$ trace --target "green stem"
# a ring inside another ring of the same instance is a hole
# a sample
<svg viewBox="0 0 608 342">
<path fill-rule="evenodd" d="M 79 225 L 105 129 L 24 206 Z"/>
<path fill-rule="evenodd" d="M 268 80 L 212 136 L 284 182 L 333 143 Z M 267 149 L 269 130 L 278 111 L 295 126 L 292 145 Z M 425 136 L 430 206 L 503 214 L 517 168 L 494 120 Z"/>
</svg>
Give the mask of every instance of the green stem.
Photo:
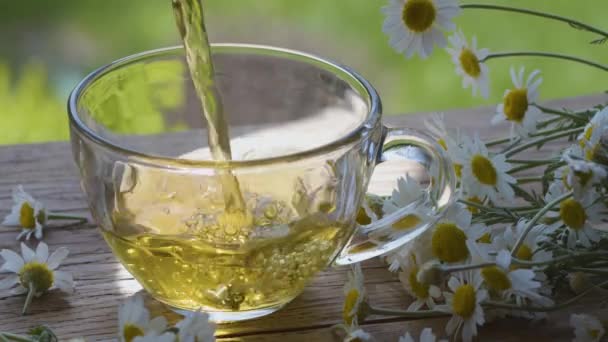
<svg viewBox="0 0 608 342">
<path fill-rule="evenodd" d="M 563 118 L 558 117 L 554 117 L 554 118 L 549 119 L 538 122 L 536 126 L 537 126 L 537 129 L 541 129 L 550 125 L 561 120 Z"/>
<path fill-rule="evenodd" d="M 510 174 L 515 174 L 521 171 L 527 170 L 533 168 L 539 167 L 545 165 L 549 165 L 547 164 L 536 164 L 530 163 L 532 164 L 524 164 L 514 168 L 513 168 L 507 172 Z M 558 167 L 561 166 L 560 164 Z"/>
<path fill-rule="evenodd" d="M 506 160 L 507 163 L 516 164 L 535 164 L 540 166 L 542 165 L 549 164 L 553 163 L 557 161 L 556 159 L 543 159 L 537 160 L 517 159 L 510 159 Z"/>
<path fill-rule="evenodd" d="M 26 315 L 27 313 L 27 311 L 34 297 L 35 293 L 35 287 L 33 282 L 30 282 L 28 285 L 28 293 L 22 311 L 22 315 Z"/>
<path fill-rule="evenodd" d="M 575 267 L 570 270 L 575 271 L 581 272 L 594 274 L 599 275 L 608 275 L 608 269 L 597 269 L 589 268 Z"/>
<path fill-rule="evenodd" d="M 558 116 L 570 119 L 577 121 L 580 121 L 585 124 L 588 122 L 588 118 L 583 117 L 579 116 L 580 114 L 575 113 L 571 113 L 554 109 L 542 106 L 535 103 L 533 105 L 545 113 L 549 114 L 558 115 Z M 559 129 L 561 128 L 557 128 L 555 129 Z"/>
<path fill-rule="evenodd" d="M 517 265 L 529 267 L 549 265 L 555 263 L 580 257 L 597 257 L 608 256 L 608 252 L 601 251 L 599 252 L 574 252 L 568 251 L 572 253 L 565 255 L 559 256 L 549 260 L 542 261 L 536 262 L 532 262 L 515 258 L 512 258 L 512 262 Z"/>
<path fill-rule="evenodd" d="M 459 199 L 458 202 L 459 202 L 466 205 L 470 207 L 472 207 L 485 211 L 493 211 L 496 209 L 489 207 L 488 207 L 482 204 L 462 199 Z"/>
<path fill-rule="evenodd" d="M 608 32 L 599 29 L 576 20 L 552 14 L 525 9 L 504 6 L 481 4 L 464 4 L 459 6 L 462 7 L 460 8 L 497 10 L 513 12 L 535 16 L 541 17 L 549 19 L 563 22 L 567 23 L 572 26 L 578 27 L 586 30 L 600 35 L 604 37 L 608 37 Z"/>
<path fill-rule="evenodd" d="M 533 312 L 550 312 L 560 310 L 574 303 L 596 289 L 608 285 L 608 281 L 605 281 L 586 290 L 580 294 L 564 302 L 552 306 L 544 307 L 525 306 L 521 306 L 490 301 L 483 302 L 482 305 L 491 307 L 495 308 L 499 308 L 515 310 L 521 310 Z"/>
<path fill-rule="evenodd" d="M 77 216 L 62 214 L 51 213 L 48 215 L 48 219 L 51 220 L 72 220 L 87 221 L 87 218 L 79 216 Z"/>
<path fill-rule="evenodd" d="M 580 126 L 579 128 L 575 128 L 564 131 L 547 136 L 544 136 L 533 140 L 525 144 L 520 145 L 504 153 L 507 158 L 512 156 L 529 148 L 557 139 L 575 134 L 579 134 L 579 133 L 583 132 L 584 128 Z"/>
<path fill-rule="evenodd" d="M 409 311 L 390 309 L 374 307 L 370 306 L 368 312 L 373 315 L 394 316 L 409 318 L 420 318 L 443 317 L 450 316 L 450 314 L 438 311 L 430 310 Z"/>
<path fill-rule="evenodd" d="M 527 56 L 538 57 L 544 57 L 560 59 L 572 61 L 583 64 L 600 69 L 604 71 L 608 71 L 608 66 L 603 65 L 598 63 L 574 56 L 562 54 L 544 52 L 530 51 L 525 51 L 521 52 L 514 52 L 494 53 L 488 54 L 488 56 L 479 62 L 484 62 L 491 59 L 509 57 Z"/>
<path fill-rule="evenodd" d="M 557 128 L 536 132 L 530 134 L 530 137 L 537 137 L 544 136 L 555 133 L 563 131 L 563 128 L 559 127 Z M 510 142 L 513 140 L 508 137 L 488 141 L 485 146 L 490 147 L 497 145 Z M 537 127 L 544 127 L 559 120 L 560 118 L 538 122 Z M 574 115 L 579 115 L 579 113 L 575 113 Z"/>
<path fill-rule="evenodd" d="M 0 335 L 1 341 L 8 341 L 27 342 L 31 342 L 32 340 L 33 339 L 24 336 L 10 333 L 6 332 L 0 332 Z"/>
<path fill-rule="evenodd" d="M 498 145 L 499 145 L 510 142 L 511 140 L 511 138 L 502 138 L 498 139 L 492 140 L 486 143 L 485 142 L 486 147 L 492 147 Z"/>
<path fill-rule="evenodd" d="M 517 184 L 523 184 L 536 182 L 543 181 L 543 177 L 541 176 L 535 176 L 533 177 L 525 177 L 517 178 Z"/>
<path fill-rule="evenodd" d="M 486 263 L 471 264 L 463 265 L 445 266 L 441 267 L 442 272 L 451 273 L 465 271 L 478 269 L 481 268 L 494 266 L 497 264 L 494 262 L 484 262 Z"/>
<path fill-rule="evenodd" d="M 513 256 L 515 256 L 521 245 L 525 239 L 527 235 L 532 229 L 539 219 L 542 217 L 550 210 L 555 206 L 564 200 L 572 196 L 573 192 L 570 191 L 555 199 L 547 204 L 540 210 L 536 214 L 526 225 L 523 232 L 519 237 L 512 249 L 511 254 Z"/>
</svg>

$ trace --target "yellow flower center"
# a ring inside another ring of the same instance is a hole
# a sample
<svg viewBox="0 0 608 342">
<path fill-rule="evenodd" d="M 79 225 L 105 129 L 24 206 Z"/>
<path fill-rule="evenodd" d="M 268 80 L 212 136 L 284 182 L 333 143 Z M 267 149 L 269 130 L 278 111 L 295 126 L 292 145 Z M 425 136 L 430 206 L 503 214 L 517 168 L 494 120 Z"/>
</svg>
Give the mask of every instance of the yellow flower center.
<svg viewBox="0 0 608 342">
<path fill-rule="evenodd" d="M 585 210 L 581 204 L 574 199 L 570 198 L 565 200 L 561 202 L 560 207 L 560 216 L 564 223 L 571 229 L 578 230 L 583 228 L 587 217 Z"/>
<path fill-rule="evenodd" d="M 522 244 L 518 249 L 516 253 L 516 258 L 520 260 L 531 261 L 533 256 L 533 252 L 531 248 L 528 246 L 524 244 Z"/>
<path fill-rule="evenodd" d="M 417 279 L 418 267 L 414 266 L 411 270 L 408 276 L 408 281 L 410 285 L 412 291 L 416 296 L 417 298 L 424 299 L 428 298 L 429 294 L 429 290 L 430 286 L 429 285 L 420 283 Z"/>
<path fill-rule="evenodd" d="M 508 289 L 512 286 L 511 282 L 507 275 L 503 270 L 496 266 L 489 266 L 491 267 L 486 267 L 481 270 L 481 274 L 486 284 L 490 290 L 497 292 L 501 292 Z"/>
<path fill-rule="evenodd" d="M 446 141 L 444 139 L 440 139 L 436 142 L 447 151 L 448 150 Z"/>
<path fill-rule="evenodd" d="M 20 214 L 19 219 L 21 227 L 27 229 L 34 229 L 36 225 L 36 219 L 34 215 L 34 210 L 32 206 L 27 202 L 24 202 L 21 207 L 20 210 Z"/>
<path fill-rule="evenodd" d="M 454 293 L 452 305 L 454 313 L 466 319 L 467 318 L 471 317 L 474 312 L 476 305 L 476 296 L 474 288 L 468 284 L 459 286 Z"/>
<path fill-rule="evenodd" d="M 436 19 L 437 11 L 432 1 L 430 0 L 407 0 L 403 9 L 402 15 L 402 19 L 406 27 L 410 30 L 417 33 L 425 32 L 431 28 Z"/>
<path fill-rule="evenodd" d="M 467 201 L 478 204 L 483 205 L 483 201 L 477 196 L 473 196 L 466 199 Z M 480 212 L 479 208 L 472 206 L 467 206 L 467 208 L 472 214 L 476 214 Z M 489 238 L 489 234 L 487 234 L 488 236 L 488 240 Z M 491 243 L 489 242 L 483 242 L 486 243 Z M 485 233 L 484 236 L 486 235 Z"/>
<path fill-rule="evenodd" d="M 593 171 L 583 172 L 578 171 L 580 172 L 574 172 L 574 174 L 578 180 L 579 184 L 584 187 L 585 186 L 586 186 L 593 176 Z"/>
<path fill-rule="evenodd" d="M 367 213 L 364 208 L 360 208 L 357 214 L 356 221 L 358 224 L 363 225 L 367 225 L 371 223 L 371 219 L 367 214 Z"/>
<path fill-rule="evenodd" d="M 477 154 L 472 157 L 471 162 L 471 169 L 473 174 L 479 182 L 485 185 L 489 185 L 494 186 L 497 184 L 497 173 L 491 161 L 485 157 L 479 154 Z"/>
<path fill-rule="evenodd" d="M 592 125 L 585 130 L 584 135 L 584 139 L 588 141 L 591 139 L 594 130 L 594 126 Z"/>
<path fill-rule="evenodd" d="M 465 73 L 474 78 L 478 78 L 481 72 L 480 65 L 479 61 L 477 57 L 470 49 L 464 48 L 461 52 L 459 58 L 460 63 Z"/>
<path fill-rule="evenodd" d="M 444 262 L 456 262 L 465 260 L 468 257 L 469 253 L 466 243 L 466 234 L 454 224 L 447 222 L 438 224 L 433 234 L 431 244 L 434 255 Z"/>
<path fill-rule="evenodd" d="M 586 149 L 585 154 L 585 159 L 588 161 L 594 161 L 595 157 L 599 155 L 599 151 L 600 143 L 597 143 L 590 148 Z"/>
<path fill-rule="evenodd" d="M 490 244 L 491 242 L 491 237 L 490 233 L 484 233 L 480 238 L 475 241 L 478 243 Z"/>
<path fill-rule="evenodd" d="M 145 335 L 143 329 L 142 329 L 138 326 L 133 324 L 127 323 L 123 328 L 123 337 L 125 342 L 129 342 L 133 341 L 136 337 Z"/>
<path fill-rule="evenodd" d="M 346 324 L 350 326 L 357 315 L 358 308 L 354 307 L 357 305 L 360 294 L 356 288 L 352 288 L 347 294 L 345 298 L 343 310 L 343 319 Z"/>
<path fill-rule="evenodd" d="M 406 230 L 407 230 L 415 227 L 419 225 L 422 221 L 417 215 L 413 214 L 409 214 L 404 217 L 397 222 L 393 224 L 392 228 L 399 231 Z"/>
<path fill-rule="evenodd" d="M 51 288 L 53 284 L 54 278 L 53 272 L 50 270 L 46 264 L 37 262 L 28 262 L 20 269 L 19 274 L 20 284 L 24 287 L 28 288 L 31 282 L 35 288 L 36 293 L 44 292 Z"/>
<path fill-rule="evenodd" d="M 462 172 L 462 166 L 463 165 L 454 163 L 453 165 L 454 165 L 455 174 L 459 180 L 460 178 L 461 180 Z"/>
<path fill-rule="evenodd" d="M 526 112 L 528 108 L 527 89 L 525 88 L 512 89 L 508 92 L 504 100 L 504 112 L 507 120 L 512 121 L 519 123 L 523 121 Z"/>
<path fill-rule="evenodd" d="M 589 336 L 593 338 L 594 339 L 598 339 L 600 336 L 599 337 L 600 331 L 601 330 L 593 329 L 588 331 Z"/>
</svg>

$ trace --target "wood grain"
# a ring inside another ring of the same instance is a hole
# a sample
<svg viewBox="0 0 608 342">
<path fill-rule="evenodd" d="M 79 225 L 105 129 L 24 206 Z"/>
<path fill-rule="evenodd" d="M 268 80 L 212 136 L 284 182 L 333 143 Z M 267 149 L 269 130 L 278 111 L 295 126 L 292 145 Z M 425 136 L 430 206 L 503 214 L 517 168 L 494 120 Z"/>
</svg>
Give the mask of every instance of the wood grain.
<svg viewBox="0 0 608 342">
<path fill-rule="evenodd" d="M 39 324 L 49 325 L 63 338 L 84 336 L 92 340 L 113 340 L 117 329 L 117 307 L 125 297 L 142 290 L 140 286 L 113 257 L 94 224 L 64 226 L 56 224 L 46 229 L 45 239 L 52 251 L 59 246 L 69 247 L 70 254 L 62 268 L 73 273 L 76 283 L 76 290 L 70 294 L 54 293 L 35 300 L 29 316 L 23 317 L 19 315 L 24 298 L 11 296 L 6 292 L 0 292 L 0 331 L 22 333 Z M 54 211 L 88 216 L 86 201 L 80 189 L 78 173 L 72 159 L 69 142 L 0 147 L 0 217 L 5 217 L 11 205 L 10 193 L 13 186 L 20 184 Z M 347 268 L 330 268 L 321 273 L 313 283 L 307 287 L 303 294 L 278 313 L 258 320 L 222 326 L 218 329 L 218 337 L 227 341 L 339 341 L 341 336 L 331 327 L 341 321 L 342 291 Z M 537 340 L 569 340 L 573 337 L 567 323 L 568 312 L 551 315 L 551 320 L 533 325 L 524 321 L 508 320 L 486 326 L 481 332 L 480 340 L 505 341 L 527 340 L 533 337 Z M 367 290 L 374 305 L 404 309 L 408 302 L 398 281 L 378 259 L 364 263 Z M 375 335 L 379 341 L 394 341 L 407 330 L 416 335 L 426 326 L 433 326 L 436 333 L 444 331 L 445 319 L 414 321 L 390 318 L 370 317 L 364 324 L 364 328 Z M 496 136 L 508 131 L 503 127 L 491 127 L 487 124 L 493 112 L 493 108 L 480 108 L 472 110 L 459 110 L 446 113 L 447 123 L 453 127 L 461 127 L 470 132 L 478 130 L 483 137 Z M 606 94 L 553 102 L 552 106 L 566 106 L 573 109 L 586 107 L 607 100 Z M 394 126 L 422 127 L 422 114 L 387 117 L 385 121 Z M 14 240 L 18 231 L 14 228 L 0 227 L 0 248 L 18 249 L 18 242 Z M 374 177 L 380 182 L 392 182 L 401 170 L 389 167 L 380 169 Z M 150 308 L 156 313 L 162 313 L 174 320 L 178 317 L 151 299 Z"/>
</svg>

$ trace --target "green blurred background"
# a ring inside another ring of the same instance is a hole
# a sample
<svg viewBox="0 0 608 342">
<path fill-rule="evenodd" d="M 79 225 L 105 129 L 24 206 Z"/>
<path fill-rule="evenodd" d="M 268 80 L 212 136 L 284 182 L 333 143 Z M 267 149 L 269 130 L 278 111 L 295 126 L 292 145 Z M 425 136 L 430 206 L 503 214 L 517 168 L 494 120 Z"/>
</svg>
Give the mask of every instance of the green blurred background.
<svg viewBox="0 0 608 342">
<path fill-rule="evenodd" d="M 435 111 L 499 103 L 504 90 L 510 83 L 508 69 L 510 65 L 524 65 L 528 68 L 542 68 L 544 80 L 541 90 L 542 100 L 596 93 L 606 90 L 606 75 L 592 68 L 561 61 L 522 58 L 490 61 L 491 99 L 472 98 L 470 89 L 464 90 L 447 53 L 440 49 L 427 60 L 414 59 L 408 60 L 391 49 L 381 28 L 383 19 L 380 9 L 389 0 L 207 0 L 207 23 L 212 42 L 241 42 L 277 45 L 311 52 L 331 58 L 356 69 L 372 82 L 382 94 L 386 114 L 398 114 L 425 111 Z M 7 2 L 0 15 L 0 144 L 27 143 L 68 139 L 65 101 L 69 92 L 82 77 L 95 68 L 125 55 L 179 43 L 169 0 L 24 0 Z M 562 24 L 516 14 L 467 9 L 456 21 L 467 36 L 477 35 L 480 45 L 495 51 L 536 50 L 573 54 L 605 63 L 608 59 L 608 45 L 590 45 L 589 41 L 597 37 Z M 520 0 L 498 1 L 478 0 L 477 2 L 526 7 L 569 16 L 607 30 L 608 0 Z"/>
</svg>

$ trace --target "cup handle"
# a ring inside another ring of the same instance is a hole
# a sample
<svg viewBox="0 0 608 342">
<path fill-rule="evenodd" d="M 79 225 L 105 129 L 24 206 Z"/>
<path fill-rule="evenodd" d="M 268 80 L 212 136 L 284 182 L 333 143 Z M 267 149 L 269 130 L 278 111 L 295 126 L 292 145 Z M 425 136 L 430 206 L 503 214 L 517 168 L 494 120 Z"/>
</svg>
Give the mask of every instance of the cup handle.
<svg viewBox="0 0 608 342">
<path fill-rule="evenodd" d="M 415 238 L 430 228 L 444 215 L 446 211 L 455 200 L 456 178 L 453 165 L 443 148 L 438 144 L 434 142 L 432 137 L 422 131 L 406 128 L 392 128 L 384 127 L 385 132 L 383 147 L 377 159 L 377 163 L 389 163 L 397 161 L 406 161 L 418 163 L 424 168 L 428 176 L 428 185 L 419 198 L 411 204 L 366 225 L 358 225 L 356 232 L 334 262 L 337 265 L 346 265 L 369 259 L 384 254 L 402 246 Z M 416 224 L 415 228 L 395 238 L 379 238 L 374 236 L 380 231 L 404 219 L 407 215 L 412 213 L 412 206 L 421 206 L 426 206 L 429 210 L 430 215 L 425 215 L 423 220 Z"/>
</svg>

